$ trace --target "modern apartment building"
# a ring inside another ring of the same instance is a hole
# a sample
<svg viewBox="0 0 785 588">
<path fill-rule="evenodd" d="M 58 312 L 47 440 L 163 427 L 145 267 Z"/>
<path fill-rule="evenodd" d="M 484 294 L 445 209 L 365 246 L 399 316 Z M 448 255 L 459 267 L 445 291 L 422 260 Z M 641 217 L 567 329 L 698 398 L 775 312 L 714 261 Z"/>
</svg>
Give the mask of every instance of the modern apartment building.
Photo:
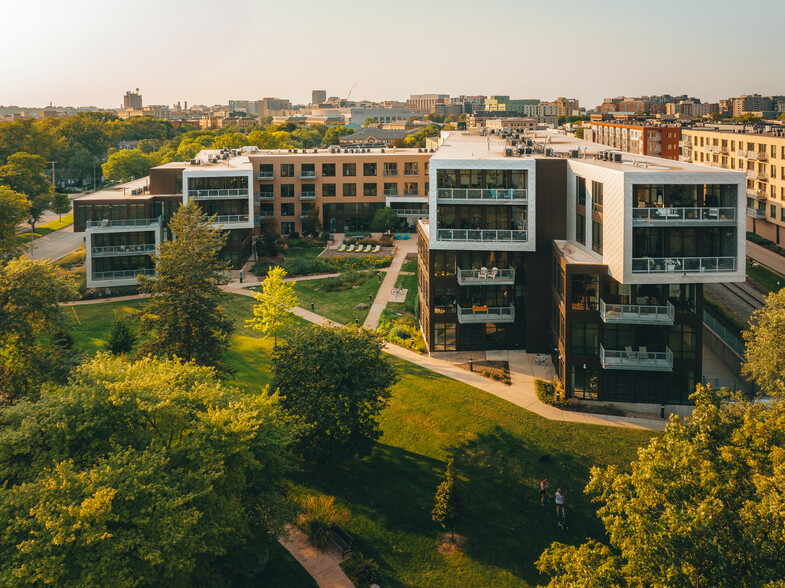
<svg viewBox="0 0 785 588">
<path fill-rule="evenodd" d="M 412 94 L 406 102 L 406 107 L 410 109 L 415 113 L 430 113 L 434 104 L 442 104 L 449 101 L 449 94 Z"/>
<path fill-rule="evenodd" d="M 533 118 L 539 123 L 551 125 L 555 127 L 558 123 L 559 107 L 556 103 L 543 103 L 539 100 L 535 99 L 529 99 L 511 100 L 509 96 L 502 96 L 498 95 L 491 97 L 485 101 L 484 108 L 486 112 L 519 112 L 528 117 Z"/>
<path fill-rule="evenodd" d="M 746 230 L 754 232 L 779 244 L 785 243 L 785 130 L 774 127 L 765 127 L 759 132 L 749 132 L 749 127 L 694 127 L 682 129 L 682 159 L 687 162 L 719 168 L 744 172 L 746 176 Z"/>
<path fill-rule="evenodd" d="M 327 98 L 326 90 L 312 90 L 312 97 L 311 104 L 317 105 L 326 102 Z"/>
<path fill-rule="evenodd" d="M 75 203 L 75 231 L 84 231 L 87 250 L 87 288 L 99 288 L 135 285 L 137 273 L 152 273 L 153 267 L 150 257 L 161 240 L 170 238 L 167 227 L 168 220 L 180 204 L 195 199 L 217 225 L 228 231 L 229 239 L 221 255 L 237 268 L 249 258 L 254 235 L 259 234 L 263 222 L 282 235 L 302 232 L 304 219 L 316 214 L 324 230 L 331 232 L 367 231 L 376 212 L 387 205 L 396 209 L 400 217 L 413 225 L 417 219 L 427 217 L 429 152 L 424 149 L 345 148 L 295 150 L 259 150 L 254 146 L 239 150 L 203 150 L 190 162 L 173 162 L 151 169 L 149 177 L 78 199 Z"/>
<path fill-rule="evenodd" d="M 600 121 L 592 121 L 584 133 L 585 140 L 597 143 L 629 153 L 640 155 L 646 155 L 674 160 L 678 160 L 680 153 L 679 143 L 680 137 L 680 127 L 652 125 L 641 123 L 619 123 Z"/>
<path fill-rule="evenodd" d="M 601 402 L 684 405 L 702 373 L 702 284 L 744 280 L 745 238 L 739 222 L 744 213 L 744 175 L 646 156 L 631 156 L 555 132 L 492 137 L 470 132 L 446 132 L 430 163 L 429 220 L 418 222 L 420 319 L 424 336 L 430 351 L 445 351 L 519 348 L 550 355 L 568 396 Z"/>
<path fill-rule="evenodd" d="M 137 87 L 135 92 L 129 90 L 125 94 L 123 98 L 123 109 L 142 109 L 142 97 Z"/>
</svg>

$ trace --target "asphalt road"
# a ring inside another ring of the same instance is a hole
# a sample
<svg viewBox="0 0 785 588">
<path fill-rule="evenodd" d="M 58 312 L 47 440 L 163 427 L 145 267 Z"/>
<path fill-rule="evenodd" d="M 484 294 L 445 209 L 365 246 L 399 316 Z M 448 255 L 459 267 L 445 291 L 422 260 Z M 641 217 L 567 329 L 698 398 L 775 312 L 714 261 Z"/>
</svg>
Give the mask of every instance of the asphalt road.
<svg viewBox="0 0 785 588">
<path fill-rule="evenodd" d="M 34 240 L 32 243 L 32 250 L 28 250 L 28 255 L 34 259 L 47 259 L 54 261 L 79 248 L 84 242 L 84 233 L 73 233 L 73 224 L 69 226 Z"/>
</svg>

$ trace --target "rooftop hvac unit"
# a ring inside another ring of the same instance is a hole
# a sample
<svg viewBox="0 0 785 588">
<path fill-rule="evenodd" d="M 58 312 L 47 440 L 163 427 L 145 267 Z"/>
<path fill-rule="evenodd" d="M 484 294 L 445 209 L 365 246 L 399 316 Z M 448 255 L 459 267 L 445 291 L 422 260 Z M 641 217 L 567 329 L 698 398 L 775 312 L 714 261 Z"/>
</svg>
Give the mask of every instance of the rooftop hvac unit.
<svg viewBox="0 0 785 588">
<path fill-rule="evenodd" d="M 551 148 L 546 148 L 545 151 L 545 156 L 548 157 L 553 157 L 554 153 L 553 149 Z"/>
<path fill-rule="evenodd" d="M 614 162 L 619 163 L 623 162 L 622 161 L 622 153 L 618 152 L 617 152 L 613 154 L 613 158 Z"/>
<path fill-rule="evenodd" d="M 191 159 L 190 162 L 191 165 L 196 165 L 196 159 Z"/>
<path fill-rule="evenodd" d="M 577 158 L 579 155 L 579 150 L 575 149 L 569 151 L 569 157 L 573 158 Z"/>
<path fill-rule="evenodd" d="M 434 148 L 430 148 L 430 152 L 433 153 L 435 151 Z"/>
<path fill-rule="evenodd" d="M 381 153 L 383 153 L 386 151 L 384 150 L 386 149 L 382 148 L 380 150 Z"/>
<path fill-rule="evenodd" d="M 507 148 L 506 150 L 505 148 L 505 155 L 506 157 L 510 157 L 513 155 L 513 151 L 511 148 Z"/>
</svg>

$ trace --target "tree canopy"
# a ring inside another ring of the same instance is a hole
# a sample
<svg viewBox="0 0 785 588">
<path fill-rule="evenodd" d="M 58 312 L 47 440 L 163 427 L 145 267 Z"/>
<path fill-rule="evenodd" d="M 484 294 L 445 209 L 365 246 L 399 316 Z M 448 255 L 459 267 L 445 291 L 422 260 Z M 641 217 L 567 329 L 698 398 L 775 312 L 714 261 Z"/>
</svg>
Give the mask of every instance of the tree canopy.
<svg viewBox="0 0 785 588">
<path fill-rule="evenodd" d="M 122 182 L 126 182 L 146 175 L 153 162 L 150 156 L 143 153 L 137 149 L 130 150 L 124 149 L 112 154 L 102 166 L 103 175 L 108 179 Z"/>
<path fill-rule="evenodd" d="M 400 224 L 400 219 L 396 211 L 390 207 L 385 207 L 378 210 L 375 214 L 371 222 L 371 230 L 385 233 L 397 229 Z"/>
<path fill-rule="evenodd" d="M 43 157 L 23 152 L 18 152 L 8 157 L 6 165 L 0 166 L 0 185 L 5 185 L 17 192 L 24 194 L 27 198 L 29 206 L 28 213 L 33 228 L 45 210 L 49 208 L 53 193 L 53 189 L 49 177 L 45 171 L 46 167 L 46 161 Z"/>
<path fill-rule="evenodd" d="M 75 295 L 76 287 L 71 278 L 58 277 L 52 267 L 45 262 L 22 257 L 0 264 L 0 404 L 10 402 L 20 397 L 36 393 L 41 384 L 46 381 L 63 379 L 71 366 L 67 350 L 63 348 L 60 335 L 66 328 L 58 303 Z"/>
<path fill-rule="evenodd" d="M 253 295 L 258 303 L 253 307 L 254 318 L 246 321 L 247 326 L 263 334 L 274 336 L 274 346 L 277 346 L 277 335 L 280 330 L 292 321 L 291 311 L 299 302 L 292 283 L 283 282 L 286 272 L 281 266 L 271 266 L 263 283 L 260 290 Z"/>
<path fill-rule="evenodd" d="M 103 353 L 75 371 L 68 385 L 58 390 L 45 390 L 37 402 L 22 402 L 0 411 L 0 474 L 6 484 L 0 490 L 0 514 L 5 522 L 0 537 L 0 582 L 4 585 L 39 584 L 70 586 L 220 586 L 245 585 L 293 515 L 279 488 L 291 466 L 288 448 L 292 431 L 273 396 L 243 394 L 218 382 L 213 369 L 149 358 L 131 364 Z"/>
<path fill-rule="evenodd" d="M 538 570 L 552 577 L 550 586 L 592 587 L 596 586 L 633 587 L 711 586 L 717 588 L 779 586 L 785 572 L 785 402 L 766 403 L 745 401 L 726 392 L 699 385 L 693 397 L 696 407 L 690 420 L 672 417 L 664 435 L 653 439 L 648 447 L 640 449 L 630 472 L 621 472 L 617 467 L 593 468 L 586 492 L 602 505 L 598 512 L 608 533 L 609 545 L 593 540 L 577 547 L 554 543 L 537 561 Z"/>
<path fill-rule="evenodd" d="M 785 398 L 785 289 L 778 292 L 769 294 L 766 298 L 766 305 L 755 313 L 752 318 L 749 329 L 743 333 L 744 338 L 747 345 L 746 362 L 743 366 L 743 373 L 750 375 L 765 394 Z"/>
<path fill-rule="evenodd" d="M 15 191 L 6 186 L 0 185 L 0 263 L 4 259 L 16 253 L 18 247 L 16 239 L 18 225 L 28 219 L 29 204 L 25 195 Z"/>
<path fill-rule="evenodd" d="M 221 290 L 218 284 L 229 267 L 229 263 L 220 261 L 218 255 L 226 240 L 226 234 L 213 227 L 194 201 L 190 201 L 172 216 L 169 225 L 174 240 L 161 242 L 158 254 L 153 255 L 156 277 L 139 276 L 139 291 L 151 295 L 150 301 L 144 307 L 140 324 L 140 333 L 146 336 L 139 349 L 141 354 L 176 356 L 180 359 L 223 369 L 223 351 L 227 348 L 233 325 L 221 306 Z"/>
<path fill-rule="evenodd" d="M 391 396 L 390 388 L 397 380 L 397 374 L 382 350 L 383 342 L 376 333 L 364 329 L 311 325 L 298 330 L 273 352 L 273 388 L 279 392 L 283 408 L 302 425 L 298 437 L 299 447 L 303 454 L 310 457 L 322 457 L 361 454 L 367 452 L 382 433 L 377 418 Z"/>
</svg>

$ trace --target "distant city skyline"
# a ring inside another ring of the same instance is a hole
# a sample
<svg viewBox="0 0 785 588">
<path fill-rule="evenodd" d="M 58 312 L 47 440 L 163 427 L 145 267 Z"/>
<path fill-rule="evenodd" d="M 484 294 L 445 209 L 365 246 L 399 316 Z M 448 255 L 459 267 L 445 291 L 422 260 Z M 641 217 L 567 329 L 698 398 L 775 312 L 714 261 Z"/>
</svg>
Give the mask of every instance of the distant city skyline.
<svg viewBox="0 0 785 588">
<path fill-rule="evenodd" d="M 616 95 L 688 94 L 710 102 L 747 93 L 784 94 L 785 67 L 779 50 L 766 51 L 764 41 L 779 38 L 778 24 L 785 11 L 780 1 L 763 0 L 755 4 L 755 27 L 742 27 L 734 5 L 725 0 L 704 4 L 665 0 L 656 6 L 609 1 L 566 0 L 554 6 L 543 2 L 490 0 L 479 6 L 466 0 L 420 2 L 401 0 L 393 6 L 351 0 L 329 4 L 308 0 L 297 3 L 297 18 L 282 4 L 239 0 L 214 20 L 216 3 L 203 1 L 159 3 L 152 0 L 131 0 L 121 7 L 95 0 L 44 1 L 36 5 L 35 19 L 18 3 L 3 8 L 8 26 L 0 42 L 3 59 L 0 63 L 0 104 L 33 107 L 49 105 L 118 108 L 126 91 L 139 87 L 146 104 L 225 104 L 231 99 L 289 98 L 293 103 L 309 103 L 312 89 L 325 89 L 328 96 L 346 97 L 353 85 L 352 100 L 405 100 L 412 93 L 496 94 L 552 100 L 560 96 L 577 99 L 589 109 Z"/>
</svg>

